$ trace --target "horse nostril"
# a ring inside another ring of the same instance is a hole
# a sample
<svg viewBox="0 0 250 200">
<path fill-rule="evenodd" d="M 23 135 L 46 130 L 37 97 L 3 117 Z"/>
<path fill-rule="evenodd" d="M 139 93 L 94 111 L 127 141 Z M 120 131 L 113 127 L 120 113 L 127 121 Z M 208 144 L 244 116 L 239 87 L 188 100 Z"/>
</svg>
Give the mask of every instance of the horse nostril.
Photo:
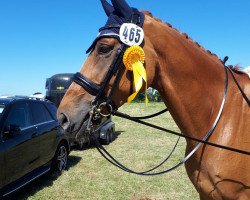
<svg viewBox="0 0 250 200">
<path fill-rule="evenodd" d="M 59 124 L 66 132 L 67 128 L 68 130 L 70 126 L 70 122 L 67 116 L 63 113 L 61 113 L 60 115 L 59 113 L 58 120 Z"/>
</svg>

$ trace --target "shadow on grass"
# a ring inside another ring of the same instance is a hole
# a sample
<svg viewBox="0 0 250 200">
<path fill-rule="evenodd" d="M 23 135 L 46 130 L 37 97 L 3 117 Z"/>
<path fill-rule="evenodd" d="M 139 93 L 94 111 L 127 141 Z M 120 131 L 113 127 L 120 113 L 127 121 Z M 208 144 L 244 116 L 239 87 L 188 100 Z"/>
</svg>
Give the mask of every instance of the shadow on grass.
<svg viewBox="0 0 250 200">
<path fill-rule="evenodd" d="M 51 171 L 47 173 L 35 180 L 30 183 L 12 194 L 3 199 L 4 200 L 14 200 L 19 199 L 17 200 L 22 200 L 29 199 L 27 198 L 36 194 L 36 193 L 45 188 L 53 185 L 54 181 L 56 181 L 60 174 Z M 70 168 L 74 166 L 78 163 L 79 163 L 82 158 L 77 156 L 73 156 L 69 155 L 68 160 L 68 164 L 66 170 L 66 171 L 70 170 Z"/>
<path fill-rule="evenodd" d="M 90 141 L 90 143 L 86 144 L 81 148 L 80 147 L 76 145 L 71 148 L 71 149 L 75 151 L 79 151 L 91 149 L 95 148 L 95 144 L 94 141 Z M 121 133 L 126 132 L 124 131 L 116 131 L 113 133 L 112 142 L 111 140 L 110 144 L 115 141 L 119 136 Z M 109 145 L 109 144 L 105 144 L 101 141 L 103 140 L 99 140 L 100 143 L 104 145 Z"/>
<path fill-rule="evenodd" d="M 115 131 L 113 134 L 113 140 L 111 141 L 115 141 L 121 133 L 126 132 L 124 131 Z"/>
</svg>

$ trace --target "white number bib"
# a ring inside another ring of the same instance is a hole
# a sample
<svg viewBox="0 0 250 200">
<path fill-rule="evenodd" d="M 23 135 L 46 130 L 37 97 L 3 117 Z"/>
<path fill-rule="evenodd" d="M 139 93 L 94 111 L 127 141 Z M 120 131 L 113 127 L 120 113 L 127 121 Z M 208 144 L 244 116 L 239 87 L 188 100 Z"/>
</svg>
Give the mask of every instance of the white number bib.
<svg viewBox="0 0 250 200">
<path fill-rule="evenodd" d="M 125 44 L 129 46 L 139 45 L 143 42 L 144 36 L 144 32 L 142 28 L 134 24 L 130 23 L 125 23 L 120 27 L 119 36 L 121 41 Z"/>
</svg>

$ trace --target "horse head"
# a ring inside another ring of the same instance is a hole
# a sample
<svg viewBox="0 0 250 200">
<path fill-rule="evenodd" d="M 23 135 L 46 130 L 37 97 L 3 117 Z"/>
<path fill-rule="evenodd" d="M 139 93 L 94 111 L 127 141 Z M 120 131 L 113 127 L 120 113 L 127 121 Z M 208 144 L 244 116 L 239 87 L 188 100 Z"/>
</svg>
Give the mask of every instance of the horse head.
<svg viewBox="0 0 250 200">
<path fill-rule="evenodd" d="M 99 94 L 98 93 L 101 88 L 106 96 L 112 92 L 112 96 L 111 100 L 113 105 L 117 108 L 124 104 L 131 93 L 133 93 L 135 89 L 133 83 L 133 72 L 124 69 L 123 62 L 116 63 L 114 68 L 119 68 L 119 79 L 117 78 L 118 73 L 114 72 L 110 77 L 110 79 L 106 80 L 111 67 L 117 62 L 117 56 L 122 56 L 123 54 L 122 43 L 119 37 L 119 32 L 120 28 L 123 23 L 130 23 L 134 17 L 138 27 L 145 27 L 145 15 L 136 9 L 129 6 L 125 1 L 117 0 L 112 0 L 112 6 L 105 0 L 101 0 L 101 2 L 108 19 L 104 27 L 99 29 L 99 34 L 88 49 L 87 52 L 89 55 L 75 80 L 66 93 L 58 109 L 58 119 L 64 129 L 71 133 L 82 132 L 86 127 L 87 121 L 89 118 L 89 112 L 92 108 L 93 102 L 96 98 L 96 96 L 104 96 Z M 150 86 L 153 80 L 154 72 L 147 69 L 146 65 L 155 66 L 156 64 L 152 56 L 156 56 L 152 51 L 150 40 L 147 43 L 147 33 L 145 33 L 144 42 L 141 44 L 147 56 L 144 65 L 147 71 L 148 77 L 148 86 Z M 84 88 L 76 83 L 76 82 L 82 79 L 86 83 Z M 144 82 L 141 91 L 146 86 Z M 105 80 L 106 84 L 104 88 L 102 87 Z"/>
</svg>

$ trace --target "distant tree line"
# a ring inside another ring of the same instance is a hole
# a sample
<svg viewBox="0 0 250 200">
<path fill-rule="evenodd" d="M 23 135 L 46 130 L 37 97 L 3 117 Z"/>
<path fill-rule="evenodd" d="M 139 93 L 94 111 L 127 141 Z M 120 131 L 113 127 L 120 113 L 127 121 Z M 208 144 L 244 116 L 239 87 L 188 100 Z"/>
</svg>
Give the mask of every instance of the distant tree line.
<svg viewBox="0 0 250 200">
<path fill-rule="evenodd" d="M 155 102 L 161 102 L 162 100 L 162 99 L 158 91 L 150 87 L 150 89 L 149 87 L 147 91 L 148 99 L 148 100 L 152 102 L 152 101 Z M 135 98 L 134 102 L 143 102 L 145 99 L 145 93 L 141 93 Z"/>
</svg>

